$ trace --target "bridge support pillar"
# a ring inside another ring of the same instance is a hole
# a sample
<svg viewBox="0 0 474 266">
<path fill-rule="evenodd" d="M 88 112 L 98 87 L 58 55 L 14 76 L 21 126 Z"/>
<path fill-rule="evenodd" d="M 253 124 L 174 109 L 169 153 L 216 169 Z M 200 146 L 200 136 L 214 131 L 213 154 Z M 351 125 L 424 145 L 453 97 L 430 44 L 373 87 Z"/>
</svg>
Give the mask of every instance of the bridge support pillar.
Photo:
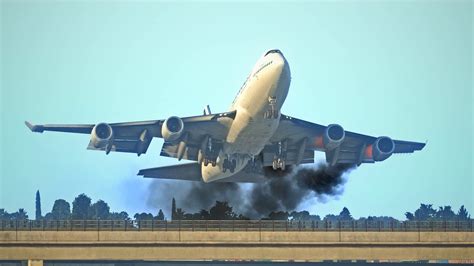
<svg viewBox="0 0 474 266">
<path fill-rule="evenodd" d="M 43 266 L 43 260 L 35 259 L 29 259 L 28 262 L 28 266 Z"/>
</svg>

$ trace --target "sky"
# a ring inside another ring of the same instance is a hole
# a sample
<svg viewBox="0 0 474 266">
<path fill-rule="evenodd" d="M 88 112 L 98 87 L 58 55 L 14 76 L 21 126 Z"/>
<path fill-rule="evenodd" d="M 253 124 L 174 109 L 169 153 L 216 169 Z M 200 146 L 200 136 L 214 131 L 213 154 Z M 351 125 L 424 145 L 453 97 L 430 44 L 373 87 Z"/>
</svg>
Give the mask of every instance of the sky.
<svg viewBox="0 0 474 266">
<path fill-rule="evenodd" d="M 139 157 L 133 154 L 106 153 L 86 150 L 90 136 L 79 134 L 52 133 L 32 134 L 23 124 L 25 120 L 37 123 L 89 123 L 134 121 L 200 114 L 207 103 L 214 112 L 227 111 L 235 95 L 256 61 L 266 49 L 279 48 L 288 60 L 293 75 L 290 89 L 282 113 L 321 124 L 338 123 L 348 130 L 376 136 L 387 135 L 397 139 L 428 142 L 423 151 L 412 154 L 395 155 L 381 163 L 363 165 L 348 175 L 343 194 L 325 201 L 310 200 L 299 206 L 321 216 L 348 208 L 354 216 L 385 215 L 403 219 L 405 211 L 413 211 L 422 203 L 429 203 L 436 207 L 450 204 L 456 211 L 462 204 L 474 214 L 473 162 L 472 1 L 354 1 L 278 3 L 238 2 L 223 4 L 209 2 L 201 3 L 82 1 L 1 1 L 1 44 L 0 207 L 12 212 L 22 207 L 34 218 L 34 200 L 36 189 L 41 191 L 43 213 L 50 211 L 55 199 L 62 198 L 70 202 L 80 193 L 86 193 L 95 201 L 103 198 L 113 210 L 126 210 L 131 214 L 144 211 L 158 212 L 147 203 L 148 188 L 153 181 L 136 176 L 139 169 L 175 164 L 176 160 L 158 156 L 163 140 L 154 139 L 147 153 Z M 316 154 L 316 160 L 324 159 L 324 154 Z"/>
</svg>

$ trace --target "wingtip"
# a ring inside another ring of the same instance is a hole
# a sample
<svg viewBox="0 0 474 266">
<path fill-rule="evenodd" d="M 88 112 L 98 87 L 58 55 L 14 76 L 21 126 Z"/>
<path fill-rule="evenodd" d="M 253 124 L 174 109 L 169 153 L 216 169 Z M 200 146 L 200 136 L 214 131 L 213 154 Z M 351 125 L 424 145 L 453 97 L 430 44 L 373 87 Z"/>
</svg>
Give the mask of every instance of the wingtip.
<svg viewBox="0 0 474 266">
<path fill-rule="evenodd" d="M 43 131 L 43 127 L 39 125 L 35 125 L 30 123 L 31 122 L 25 121 L 25 125 L 33 132 L 37 132 L 42 133 Z"/>
</svg>

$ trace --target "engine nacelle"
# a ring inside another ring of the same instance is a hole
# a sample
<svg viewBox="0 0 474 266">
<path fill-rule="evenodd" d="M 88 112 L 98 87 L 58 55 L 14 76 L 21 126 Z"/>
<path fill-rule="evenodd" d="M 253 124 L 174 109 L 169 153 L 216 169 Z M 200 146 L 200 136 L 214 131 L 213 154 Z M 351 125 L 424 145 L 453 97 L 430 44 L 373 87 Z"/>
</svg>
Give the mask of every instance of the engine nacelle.
<svg viewBox="0 0 474 266">
<path fill-rule="evenodd" d="M 323 139 L 324 146 L 327 150 L 331 150 L 336 148 L 337 147 L 343 142 L 345 137 L 345 132 L 341 125 L 335 124 L 330 124 L 332 125 L 328 125 L 324 134 Z"/>
<path fill-rule="evenodd" d="M 183 132 L 184 128 L 184 124 L 181 118 L 180 118 L 176 116 L 171 116 L 173 117 L 170 117 L 165 120 L 161 130 L 162 136 L 163 137 L 165 141 L 175 141 L 179 139 Z"/>
<path fill-rule="evenodd" d="M 96 125 L 95 125 L 91 133 L 91 139 L 92 145 L 96 148 L 103 148 L 105 147 L 112 142 L 113 138 L 113 130 L 111 126 L 109 124 L 105 123 L 100 123 Z"/>
<path fill-rule="evenodd" d="M 382 161 L 390 157 L 394 151 L 395 147 L 395 142 L 394 144 L 393 140 L 389 137 L 384 136 L 382 137 L 377 138 L 373 145 L 373 157 L 374 161 Z"/>
</svg>

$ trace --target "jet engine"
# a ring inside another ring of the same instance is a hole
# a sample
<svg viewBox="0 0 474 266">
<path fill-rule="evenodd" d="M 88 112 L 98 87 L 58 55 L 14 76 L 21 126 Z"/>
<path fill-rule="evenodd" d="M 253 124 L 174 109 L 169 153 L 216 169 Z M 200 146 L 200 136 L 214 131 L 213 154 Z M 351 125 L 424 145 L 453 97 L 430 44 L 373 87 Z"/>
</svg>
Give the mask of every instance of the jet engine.
<svg viewBox="0 0 474 266">
<path fill-rule="evenodd" d="M 181 118 L 174 116 L 167 118 L 164 122 L 161 132 L 163 137 L 165 141 L 171 141 L 169 142 L 175 141 L 179 139 L 183 132 L 184 126 L 184 124 Z"/>
<path fill-rule="evenodd" d="M 91 133 L 91 141 L 94 147 L 97 148 L 103 148 L 107 146 L 113 139 L 113 130 L 111 126 L 109 124 L 105 123 L 100 123 L 96 125 L 95 125 Z"/>
<path fill-rule="evenodd" d="M 335 149 L 337 147 L 344 141 L 345 136 L 345 132 L 342 126 L 341 126 L 337 124 L 332 124 L 327 127 L 323 137 L 323 142 L 326 149 L 329 150 Z"/>
<path fill-rule="evenodd" d="M 376 139 L 373 145 L 373 159 L 376 161 L 382 161 L 390 157 L 392 154 L 395 148 L 395 144 L 393 140 L 389 137 L 384 136 Z"/>
</svg>

